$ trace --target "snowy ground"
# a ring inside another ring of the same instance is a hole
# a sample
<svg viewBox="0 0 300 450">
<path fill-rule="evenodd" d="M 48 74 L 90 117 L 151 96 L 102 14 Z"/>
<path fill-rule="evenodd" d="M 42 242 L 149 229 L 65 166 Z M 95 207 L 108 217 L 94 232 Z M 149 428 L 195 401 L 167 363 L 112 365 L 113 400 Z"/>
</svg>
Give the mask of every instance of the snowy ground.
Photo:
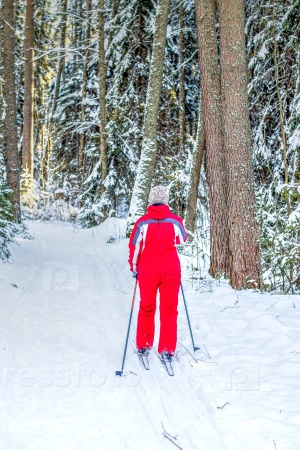
<svg viewBox="0 0 300 450">
<path fill-rule="evenodd" d="M 134 283 L 127 268 L 127 241 L 121 238 L 124 231 L 124 220 L 110 219 L 99 227 L 82 231 L 64 223 L 28 223 L 33 240 L 19 240 L 14 244 L 11 262 L 0 267 L 0 328 L 1 332 L 0 361 L 0 450 L 158 450 L 162 449 L 235 450 L 299 450 L 300 446 L 300 296 L 272 296 L 248 291 L 236 293 L 224 282 L 212 282 L 208 292 L 194 292 L 188 280 L 183 280 L 196 344 L 207 347 L 211 360 L 200 351 L 192 356 L 189 334 L 182 299 L 179 308 L 179 340 L 177 357 L 174 362 L 175 378 L 168 377 L 154 352 L 150 356 L 151 371 L 147 372 L 141 367 L 130 342 L 124 377 L 115 377 L 115 371 L 120 369 Z M 166 431 L 177 438 L 173 443 L 163 435 L 163 426 Z M 135 338 L 132 327 L 131 341 Z"/>
</svg>

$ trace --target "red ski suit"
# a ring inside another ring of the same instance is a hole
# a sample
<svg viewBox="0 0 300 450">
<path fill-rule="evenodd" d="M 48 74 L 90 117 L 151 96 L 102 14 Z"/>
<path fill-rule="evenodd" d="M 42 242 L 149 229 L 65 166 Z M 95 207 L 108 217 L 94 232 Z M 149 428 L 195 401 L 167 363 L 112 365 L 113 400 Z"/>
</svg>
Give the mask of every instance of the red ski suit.
<svg viewBox="0 0 300 450">
<path fill-rule="evenodd" d="M 171 212 L 167 204 L 149 205 L 145 215 L 138 219 L 131 234 L 129 245 L 129 262 L 131 271 L 138 271 L 138 279 L 140 291 L 140 307 L 138 315 L 136 344 L 138 349 L 146 347 L 152 348 L 154 338 L 154 319 L 156 307 L 156 297 L 158 288 L 160 293 L 160 336 L 158 348 L 159 353 L 167 351 L 174 355 L 177 338 L 177 314 L 178 298 L 181 276 L 181 270 L 176 245 L 185 242 L 187 238 L 187 234 L 184 228 L 182 219 Z"/>
</svg>

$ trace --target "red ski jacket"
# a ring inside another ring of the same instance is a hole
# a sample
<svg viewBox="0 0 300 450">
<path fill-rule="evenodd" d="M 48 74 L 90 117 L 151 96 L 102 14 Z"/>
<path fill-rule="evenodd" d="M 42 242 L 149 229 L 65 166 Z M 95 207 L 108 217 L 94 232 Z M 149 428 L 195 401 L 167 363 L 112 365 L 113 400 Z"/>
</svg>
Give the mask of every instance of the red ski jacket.
<svg viewBox="0 0 300 450">
<path fill-rule="evenodd" d="M 129 262 L 131 271 L 137 271 L 140 273 L 161 273 L 180 272 L 180 263 L 176 247 L 176 245 L 186 241 L 187 235 L 181 218 L 171 212 L 169 206 L 165 204 L 159 205 L 150 205 L 147 209 L 147 213 L 138 219 L 131 234 L 129 245 Z"/>
</svg>

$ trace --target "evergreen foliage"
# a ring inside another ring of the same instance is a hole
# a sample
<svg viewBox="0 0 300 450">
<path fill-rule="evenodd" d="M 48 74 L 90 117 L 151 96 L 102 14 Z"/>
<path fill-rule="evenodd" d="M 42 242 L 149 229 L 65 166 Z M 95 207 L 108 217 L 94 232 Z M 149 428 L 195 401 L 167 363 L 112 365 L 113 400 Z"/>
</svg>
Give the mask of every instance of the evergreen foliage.
<svg viewBox="0 0 300 450">
<path fill-rule="evenodd" d="M 256 0 L 247 2 L 247 12 L 248 18 L 246 26 L 250 77 L 249 89 L 253 139 L 254 143 L 254 161 L 259 220 L 261 231 L 261 246 L 262 266 L 266 288 L 292 293 L 300 287 L 300 257 L 299 233 L 300 227 L 299 215 L 300 211 L 300 96 L 299 49 L 300 33 L 299 24 L 300 18 L 299 1 L 293 0 L 285 3 L 276 1 L 262 3 Z"/>
<path fill-rule="evenodd" d="M 11 202 L 9 200 L 9 190 L 3 182 L 1 176 L 0 181 L 0 259 L 4 260 L 8 258 L 10 254 L 8 246 L 12 239 L 15 231 L 15 227 L 13 221 L 13 210 Z M 1 170 L 1 163 L 0 168 Z"/>
</svg>

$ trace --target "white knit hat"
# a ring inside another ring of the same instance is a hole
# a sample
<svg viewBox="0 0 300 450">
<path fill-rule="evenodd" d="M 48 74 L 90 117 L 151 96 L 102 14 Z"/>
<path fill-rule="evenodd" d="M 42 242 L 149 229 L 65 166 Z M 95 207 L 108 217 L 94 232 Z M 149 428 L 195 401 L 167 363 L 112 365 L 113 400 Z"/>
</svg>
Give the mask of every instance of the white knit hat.
<svg viewBox="0 0 300 450">
<path fill-rule="evenodd" d="M 169 200 L 169 193 L 168 189 L 164 186 L 156 186 L 151 189 L 151 190 L 149 198 L 149 204 L 152 205 L 158 203 L 167 204 Z"/>
</svg>

